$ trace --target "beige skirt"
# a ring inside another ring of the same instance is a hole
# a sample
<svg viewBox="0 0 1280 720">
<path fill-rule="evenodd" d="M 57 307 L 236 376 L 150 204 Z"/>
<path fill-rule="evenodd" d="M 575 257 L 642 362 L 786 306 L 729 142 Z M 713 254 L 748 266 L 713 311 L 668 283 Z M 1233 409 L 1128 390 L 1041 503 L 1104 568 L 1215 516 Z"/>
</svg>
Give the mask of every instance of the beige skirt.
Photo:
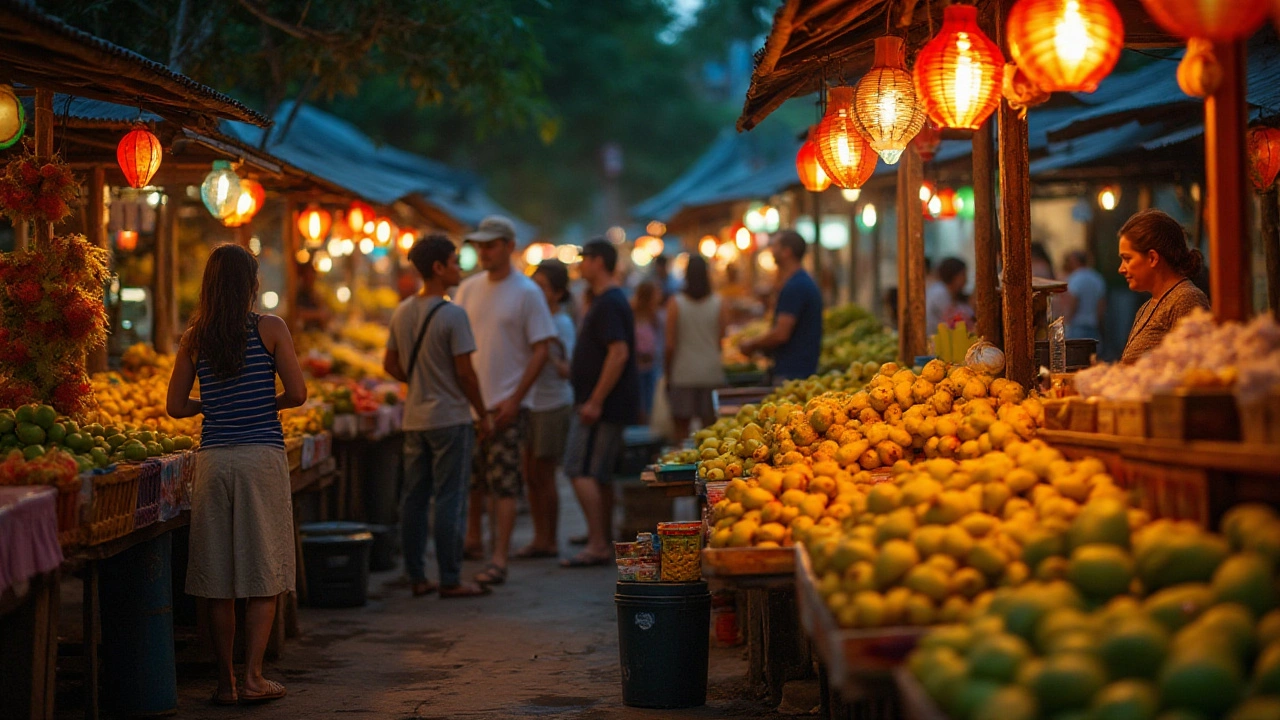
<svg viewBox="0 0 1280 720">
<path fill-rule="evenodd" d="M 220 598 L 267 597 L 295 589 L 295 550 L 289 474 L 285 449 L 261 445 L 238 445 L 203 449 L 198 452 L 191 502 L 190 548 L 186 592 L 197 597 Z"/>
</svg>

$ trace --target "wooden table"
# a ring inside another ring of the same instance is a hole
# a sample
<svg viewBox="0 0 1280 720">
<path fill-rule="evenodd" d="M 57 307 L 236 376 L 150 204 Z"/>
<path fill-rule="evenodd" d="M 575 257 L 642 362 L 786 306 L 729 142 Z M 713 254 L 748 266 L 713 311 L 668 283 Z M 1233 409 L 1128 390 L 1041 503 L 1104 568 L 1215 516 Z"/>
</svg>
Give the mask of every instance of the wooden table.
<svg viewBox="0 0 1280 720">
<path fill-rule="evenodd" d="M 5 668 L 0 674 L 0 697 L 17 703 L 0 710 L 0 716 L 17 720 L 49 720 L 53 718 L 56 687 L 57 635 L 60 584 L 58 570 L 30 577 L 21 587 L 9 587 L 0 598 L 0 664 Z"/>
</svg>

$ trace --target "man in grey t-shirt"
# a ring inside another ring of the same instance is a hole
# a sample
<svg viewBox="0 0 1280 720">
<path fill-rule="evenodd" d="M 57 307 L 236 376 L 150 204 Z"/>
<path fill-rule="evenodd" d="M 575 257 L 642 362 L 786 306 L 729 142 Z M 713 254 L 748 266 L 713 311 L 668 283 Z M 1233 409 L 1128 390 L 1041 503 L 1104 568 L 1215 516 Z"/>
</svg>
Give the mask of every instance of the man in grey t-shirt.
<svg viewBox="0 0 1280 720">
<path fill-rule="evenodd" d="M 478 432 L 482 439 L 490 430 L 471 357 L 476 347 L 466 312 L 444 299 L 446 291 L 461 281 L 456 246 L 445 235 L 433 234 L 414 244 L 408 257 L 424 280 L 423 291 L 401 302 L 393 315 L 383 364 L 389 375 L 409 384 L 403 419 L 406 491 L 401 506 L 402 538 L 406 567 L 415 597 L 439 590 L 442 598 L 471 597 L 488 594 L 487 588 L 460 579 L 472 453 Z M 427 514 L 435 497 L 434 528 L 440 581 L 438 587 L 427 580 L 424 559 L 429 524 Z M 473 426 L 472 409 L 481 420 Z"/>
</svg>

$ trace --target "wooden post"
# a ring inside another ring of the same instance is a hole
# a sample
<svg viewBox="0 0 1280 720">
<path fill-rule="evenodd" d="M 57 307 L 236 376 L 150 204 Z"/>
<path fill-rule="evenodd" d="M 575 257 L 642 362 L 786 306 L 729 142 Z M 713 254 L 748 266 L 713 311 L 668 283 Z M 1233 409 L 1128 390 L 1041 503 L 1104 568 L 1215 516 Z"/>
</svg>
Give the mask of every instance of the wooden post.
<svg viewBox="0 0 1280 720">
<path fill-rule="evenodd" d="M 899 355 L 902 362 L 910 367 L 916 356 L 927 354 L 927 330 L 925 323 L 923 218 L 919 208 L 918 191 L 923 179 L 923 164 L 914 146 L 909 146 L 902 156 L 898 174 L 898 216 L 899 220 L 898 249 L 899 286 L 898 293 L 899 337 Z"/>
<path fill-rule="evenodd" d="M 859 276 L 861 247 L 862 243 L 857 220 L 856 205 L 851 203 L 848 221 L 848 241 L 849 261 L 848 294 L 848 302 L 859 303 L 859 292 L 862 286 L 861 278 Z"/>
<path fill-rule="evenodd" d="M 170 194 L 166 197 L 162 197 L 157 224 L 153 285 L 153 345 L 158 353 L 169 354 L 173 352 L 173 333 L 175 322 L 172 316 L 172 298 L 174 294 L 174 279 L 172 275 L 172 258 L 176 251 L 177 211 L 177 199 L 175 195 Z"/>
<path fill-rule="evenodd" d="M 1031 386 L 1037 372 L 1034 355 L 1034 324 L 1032 314 L 1030 247 L 1030 194 L 1028 132 L 1027 121 L 1005 103 L 1001 103 L 997 115 L 998 138 L 999 186 L 1001 190 L 1001 237 L 1003 265 L 1003 318 L 1006 377 L 1027 387 Z M 1011 2 L 1001 2 L 998 24 L 1001 45 L 1007 55 L 1008 44 L 1003 32 Z"/>
<path fill-rule="evenodd" d="M 1260 196 L 1262 228 L 1261 238 L 1265 253 L 1269 308 L 1275 317 L 1280 318 L 1280 205 L 1278 201 L 1280 193 L 1274 183 L 1271 188 Z"/>
<path fill-rule="evenodd" d="M 1249 205 L 1245 191 L 1244 162 L 1246 155 L 1245 136 L 1247 121 L 1245 100 L 1246 86 L 1244 41 L 1216 43 L 1213 50 L 1222 68 L 1222 81 L 1218 91 L 1205 100 L 1206 191 L 1207 195 L 1206 217 L 1209 236 L 1210 298 L 1215 317 L 1221 321 L 1247 319 L 1252 313 L 1251 273 L 1248 222 Z"/>
<path fill-rule="evenodd" d="M 298 279 L 296 255 L 299 247 L 296 217 L 298 210 L 298 203 L 292 199 L 288 199 L 285 205 L 283 221 L 282 234 L 284 277 L 285 283 L 283 300 L 284 304 L 284 317 L 288 326 L 293 329 L 296 316 L 296 300 Z"/>
<path fill-rule="evenodd" d="M 102 249 L 107 249 L 106 210 L 104 197 L 105 185 L 105 167 L 96 164 L 91 171 L 89 188 L 88 209 L 89 218 L 88 227 L 88 240 L 95 246 Z M 90 373 L 107 371 L 108 352 L 106 344 L 100 348 L 90 351 L 86 358 L 86 369 Z"/>
<path fill-rule="evenodd" d="M 974 274 L 974 302 L 977 324 L 977 334 L 991 342 L 999 344 L 1001 337 L 1001 324 L 1000 305 L 997 293 L 997 261 L 998 245 L 995 228 L 994 177 L 994 151 L 992 135 L 992 122 L 988 121 L 974 133 L 972 141 L 973 181 L 975 209 L 974 226 L 975 269 Z"/>
<path fill-rule="evenodd" d="M 35 123 L 34 130 L 36 155 L 38 160 L 44 162 L 53 156 L 53 134 L 54 124 L 53 101 L 53 91 L 44 89 L 37 89 L 35 103 Z M 37 222 L 35 230 L 35 244 L 37 248 L 44 248 L 48 246 L 53 236 L 51 223 Z"/>
</svg>

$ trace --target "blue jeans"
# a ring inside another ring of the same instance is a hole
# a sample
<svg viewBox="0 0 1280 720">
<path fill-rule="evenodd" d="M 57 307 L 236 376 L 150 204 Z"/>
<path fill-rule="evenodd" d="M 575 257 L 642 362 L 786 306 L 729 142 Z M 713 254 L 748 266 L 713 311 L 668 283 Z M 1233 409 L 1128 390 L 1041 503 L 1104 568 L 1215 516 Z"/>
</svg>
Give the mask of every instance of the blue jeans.
<svg viewBox="0 0 1280 720">
<path fill-rule="evenodd" d="M 646 370 L 639 371 L 638 375 L 640 388 L 640 400 L 641 408 L 647 421 L 652 412 L 655 391 L 659 373 L 657 366 Z"/>
<path fill-rule="evenodd" d="M 460 578 L 472 458 L 476 432 L 471 424 L 423 431 L 405 431 L 404 450 L 405 492 L 401 505 L 401 532 L 407 573 L 413 582 L 425 581 L 425 552 L 430 525 L 434 524 L 434 537 L 441 585 L 452 586 L 460 584 Z M 428 513 L 434 496 L 434 523 L 428 521 Z"/>
</svg>

